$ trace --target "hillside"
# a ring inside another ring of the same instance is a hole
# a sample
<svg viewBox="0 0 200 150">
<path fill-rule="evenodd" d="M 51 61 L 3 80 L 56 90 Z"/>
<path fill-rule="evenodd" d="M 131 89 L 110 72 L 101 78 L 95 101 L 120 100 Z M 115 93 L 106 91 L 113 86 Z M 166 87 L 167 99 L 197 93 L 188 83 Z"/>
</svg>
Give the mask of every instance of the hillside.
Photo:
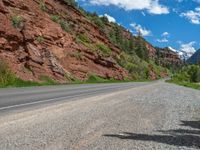
<svg viewBox="0 0 200 150">
<path fill-rule="evenodd" d="M 167 68 L 170 69 L 175 69 L 181 66 L 183 63 L 184 62 L 180 61 L 181 57 L 180 56 L 177 52 L 173 51 L 172 51 L 170 47 L 167 47 L 163 48 L 156 48 L 157 51 L 156 55 L 157 53 L 156 57 L 157 56 L 156 62 L 162 66 Z"/>
<path fill-rule="evenodd" d="M 80 8 L 74 7 L 74 1 L 64 0 L 50 0 L 46 1 L 36 0 L 0 0 L 0 58 L 2 62 L 6 62 L 13 73 L 20 79 L 40 82 L 45 77 L 49 78 L 61 83 L 70 82 L 76 80 L 86 80 L 92 75 L 107 79 L 114 79 L 118 80 L 131 79 L 139 80 L 140 79 L 156 79 L 167 75 L 166 65 L 156 63 L 158 56 L 156 49 L 141 36 L 134 36 L 128 31 L 122 27 L 114 23 L 110 23 L 106 17 L 98 17 L 95 13 L 93 14 L 86 12 Z M 177 61 L 181 62 L 181 60 L 173 57 L 172 56 L 170 51 L 166 51 L 164 57 L 169 63 L 171 65 L 177 64 Z"/>
<path fill-rule="evenodd" d="M 200 61 L 200 49 L 196 51 L 187 61 L 189 64 L 198 64 Z"/>
</svg>

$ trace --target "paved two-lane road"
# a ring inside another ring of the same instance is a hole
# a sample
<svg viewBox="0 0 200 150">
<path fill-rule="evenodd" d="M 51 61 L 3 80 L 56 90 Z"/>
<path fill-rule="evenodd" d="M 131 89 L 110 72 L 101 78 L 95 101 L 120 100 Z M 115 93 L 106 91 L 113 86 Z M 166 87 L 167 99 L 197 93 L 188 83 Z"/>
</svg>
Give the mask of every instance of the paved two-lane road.
<svg viewBox="0 0 200 150">
<path fill-rule="evenodd" d="M 24 150 L 31 149 L 36 150 L 40 149 L 53 150 L 138 150 L 193 150 L 200 149 L 200 121 L 197 120 L 200 116 L 200 91 L 166 83 L 162 81 L 147 83 L 132 83 L 110 84 L 71 85 L 67 86 L 57 86 L 11 89 L 0 89 L 0 149 L 5 150 Z"/>
<path fill-rule="evenodd" d="M 132 88 L 134 87 L 138 87 L 149 84 L 150 83 L 120 83 L 116 84 L 93 84 L 71 85 L 49 86 L 37 87 L 23 88 L 1 89 L 0 90 L 0 110 L 4 110 L 17 109 L 20 107 L 29 107 L 34 106 L 38 104 L 46 104 L 51 102 L 66 101 L 79 99 L 92 96 L 96 96 L 100 94 L 105 94 Z"/>
</svg>

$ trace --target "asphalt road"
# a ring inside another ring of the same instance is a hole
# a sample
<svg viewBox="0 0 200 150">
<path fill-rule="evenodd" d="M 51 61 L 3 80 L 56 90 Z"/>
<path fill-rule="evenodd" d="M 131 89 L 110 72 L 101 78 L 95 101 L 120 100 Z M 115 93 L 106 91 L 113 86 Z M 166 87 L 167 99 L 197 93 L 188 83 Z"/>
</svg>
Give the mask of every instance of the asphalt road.
<svg viewBox="0 0 200 150">
<path fill-rule="evenodd" d="M 143 83 L 102 84 L 60 86 L 27 88 L 13 89 L 0 89 L 0 96 L 1 106 L 0 115 L 0 150 L 93 150 L 196 150 L 200 149 L 200 91 L 171 84 L 166 83 L 162 81 L 155 81 L 157 82 Z"/>
<path fill-rule="evenodd" d="M 122 90 L 128 89 L 145 85 L 150 83 L 120 83 L 116 84 L 93 84 L 71 85 L 50 86 L 38 87 L 20 88 L 4 89 L 0 89 L 0 111 L 3 110 L 17 109 L 20 107 L 29 107 L 37 105 L 46 104 L 51 102 L 66 101 L 74 100 L 100 94 L 104 94 Z"/>
</svg>

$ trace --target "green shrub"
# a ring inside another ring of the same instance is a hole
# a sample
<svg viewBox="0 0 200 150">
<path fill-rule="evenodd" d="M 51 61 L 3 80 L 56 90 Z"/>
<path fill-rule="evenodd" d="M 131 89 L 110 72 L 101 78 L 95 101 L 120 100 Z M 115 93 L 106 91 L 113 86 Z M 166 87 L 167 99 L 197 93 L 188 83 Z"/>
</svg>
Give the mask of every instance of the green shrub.
<svg viewBox="0 0 200 150">
<path fill-rule="evenodd" d="M 16 28 L 20 27 L 21 23 L 23 22 L 23 18 L 22 17 L 18 15 L 15 15 L 11 17 L 12 25 Z"/>
<path fill-rule="evenodd" d="M 110 56 L 112 51 L 111 50 L 111 49 L 104 44 L 103 43 L 100 43 L 96 44 L 97 51 L 98 49 L 102 55 L 105 56 Z"/>
<path fill-rule="evenodd" d="M 57 23 L 61 22 L 60 21 L 60 16 L 56 15 L 51 15 L 51 20 Z"/>
<path fill-rule="evenodd" d="M 64 20 L 59 18 L 61 17 L 57 15 L 51 15 L 51 20 L 55 22 L 55 23 L 59 23 L 62 29 L 67 32 L 70 32 L 70 28 L 69 24 Z"/>
<path fill-rule="evenodd" d="M 198 65 L 189 65 L 191 66 L 186 66 L 182 68 L 179 72 L 175 74 L 169 82 L 171 82 L 181 85 L 188 87 L 194 88 L 196 89 L 200 89 L 200 66 Z"/>
<path fill-rule="evenodd" d="M 190 81 L 196 83 L 200 82 L 200 66 L 195 65 L 197 66 L 194 65 L 190 67 L 188 73 L 190 76 Z"/>
<path fill-rule="evenodd" d="M 15 77 L 12 73 L 8 68 L 8 66 L 4 61 L 0 60 L 0 86 L 3 87 L 8 85 L 14 82 L 15 81 Z"/>
<path fill-rule="evenodd" d="M 38 36 L 36 39 L 39 43 L 43 43 L 44 41 L 44 37 L 43 36 Z"/>
<path fill-rule="evenodd" d="M 66 21 L 64 20 L 60 20 L 60 22 L 59 22 L 62 29 L 67 32 L 70 32 L 70 28 Z"/>
<path fill-rule="evenodd" d="M 87 35 L 85 34 L 80 34 L 77 36 L 77 40 L 78 42 L 87 43 L 91 43 L 91 41 Z"/>
<path fill-rule="evenodd" d="M 93 74 L 89 76 L 86 82 L 89 83 L 99 83 L 108 82 L 108 80 L 102 78 L 96 75 Z"/>
</svg>

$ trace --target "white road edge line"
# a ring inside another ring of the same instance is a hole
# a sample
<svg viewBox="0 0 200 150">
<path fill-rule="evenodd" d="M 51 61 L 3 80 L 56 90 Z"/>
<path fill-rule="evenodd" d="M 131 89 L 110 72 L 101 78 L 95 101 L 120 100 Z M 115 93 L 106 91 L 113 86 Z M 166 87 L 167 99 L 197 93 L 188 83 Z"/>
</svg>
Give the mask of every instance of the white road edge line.
<svg viewBox="0 0 200 150">
<path fill-rule="evenodd" d="M 37 104 L 42 103 L 49 102 L 61 99 L 67 98 L 70 96 L 66 97 L 63 97 L 51 99 L 44 100 L 40 101 L 27 103 L 23 104 L 15 105 L 3 107 L 0 108 L 0 110 L 4 110 L 14 108 L 25 106 Z"/>
<path fill-rule="evenodd" d="M 32 105 L 37 104 L 48 102 L 51 102 L 57 100 L 61 100 L 67 98 L 65 99 L 69 98 L 73 98 L 79 96 L 84 95 L 84 93 L 81 93 L 81 94 L 73 96 L 67 96 L 63 97 L 55 98 L 44 100 L 33 102 L 21 104 L 9 106 L 3 107 L 0 108 L 0 111 L 8 109 L 20 107 Z M 134 88 L 139 88 L 137 87 L 131 87 Z M 91 94 L 96 92 L 91 92 L 93 93 L 88 93 Z M 148 85 L 144 85 L 142 86 L 146 86 Z M 127 87 L 129 87 L 128 85 Z"/>
</svg>

